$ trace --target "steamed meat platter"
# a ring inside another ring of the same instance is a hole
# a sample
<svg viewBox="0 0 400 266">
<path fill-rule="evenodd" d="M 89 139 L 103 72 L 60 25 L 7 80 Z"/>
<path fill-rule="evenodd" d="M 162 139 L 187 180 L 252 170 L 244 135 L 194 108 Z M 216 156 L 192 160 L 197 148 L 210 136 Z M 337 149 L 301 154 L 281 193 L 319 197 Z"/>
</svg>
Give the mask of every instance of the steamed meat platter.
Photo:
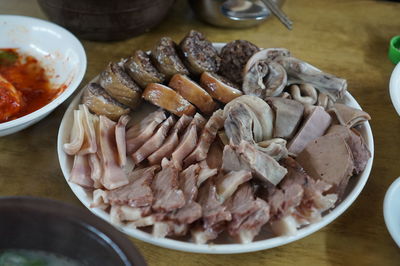
<svg viewBox="0 0 400 266">
<path fill-rule="evenodd" d="M 358 128 L 370 118 L 367 113 L 340 103 L 347 90 L 346 80 L 325 72 L 306 62 L 293 56 L 289 50 L 282 48 L 260 48 L 248 41 L 238 40 L 225 44 L 220 53 L 201 32 L 192 31 L 178 44 L 166 36 L 157 42 L 151 52 L 136 51 L 130 56 L 118 62 L 110 63 L 100 75 L 85 87 L 79 107 L 73 111 L 73 121 L 68 140 L 63 147 L 65 152 L 74 159 L 69 181 L 83 187 L 92 198 L 91 207 L 108 211 L 111 222 L 116 225 L 145 230 L 157 238 L 170 237 L 201 244 L 217 242 L 222 233 L 232 243 L 246 243 L 267 237 L 259 232 L 269 232 L 266 236 L 295 235 L 299 229 L 316 222 L 343 200 L 349 180 L 364 170 L 371 154 Z"/>
</svg>

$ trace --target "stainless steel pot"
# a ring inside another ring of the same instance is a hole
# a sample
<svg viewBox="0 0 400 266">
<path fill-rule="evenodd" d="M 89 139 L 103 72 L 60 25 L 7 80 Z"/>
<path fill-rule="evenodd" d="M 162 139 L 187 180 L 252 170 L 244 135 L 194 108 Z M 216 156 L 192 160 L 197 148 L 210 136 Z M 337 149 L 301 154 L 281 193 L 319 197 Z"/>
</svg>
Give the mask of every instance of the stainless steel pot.
<svg viewBox="0 0 400 266">
<path fill-rule="evenodd" d="M 272 15 L 270 11 L 261 0 L 189 0 L 189 3 L 193 10 L 199 18 L 210 24 L 223 27 L 238 28 L 244 28 L 254 26 L 260 23 Z M 283 1 L 274 0 L 280 7 Z"/>
</svg>

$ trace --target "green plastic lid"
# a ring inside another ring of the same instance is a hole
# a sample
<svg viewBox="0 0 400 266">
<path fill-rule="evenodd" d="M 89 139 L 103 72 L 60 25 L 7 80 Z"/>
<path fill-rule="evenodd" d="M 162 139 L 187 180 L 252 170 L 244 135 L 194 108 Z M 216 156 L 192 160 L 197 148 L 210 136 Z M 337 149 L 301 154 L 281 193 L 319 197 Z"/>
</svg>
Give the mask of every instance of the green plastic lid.
<svg viewBox="0 0 400 266">
<path fill-rule="evenodd" d="M 396 36 L 391 39 L 389 49 L 388 56 L 392 63 L 397 64 L 399 61 L 400 63 L 400 36 Z"/>
</svg>

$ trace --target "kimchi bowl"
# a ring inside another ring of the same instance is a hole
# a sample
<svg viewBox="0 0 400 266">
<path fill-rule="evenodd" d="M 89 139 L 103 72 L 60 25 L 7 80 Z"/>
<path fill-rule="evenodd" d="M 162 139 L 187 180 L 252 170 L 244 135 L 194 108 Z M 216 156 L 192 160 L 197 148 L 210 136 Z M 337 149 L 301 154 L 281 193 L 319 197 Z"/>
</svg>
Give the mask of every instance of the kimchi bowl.
<svg viewBox="0 0 400 266">
<path fill-rule="evenodd" d="M 30 56 L 36 59 L 44 69 L 51 90 L 58 90 L 54 97 L 47 103 L 38 109 L 11 120 L 0 123 L 0 136 L 8 135 L 21 130 L 39 121 L 52 112 L 58 106 L 66 100 L 78 87 L 84 76 L 86 69 L 86 55 L 83 46 L 76 37 L 62 27 L 46 21 L 34 18 L 21 16 L 5 15 L 0 15 L 0 36 L 0 49 L 12 49 L 17 50 L 18 54 Z"/>
</svg>

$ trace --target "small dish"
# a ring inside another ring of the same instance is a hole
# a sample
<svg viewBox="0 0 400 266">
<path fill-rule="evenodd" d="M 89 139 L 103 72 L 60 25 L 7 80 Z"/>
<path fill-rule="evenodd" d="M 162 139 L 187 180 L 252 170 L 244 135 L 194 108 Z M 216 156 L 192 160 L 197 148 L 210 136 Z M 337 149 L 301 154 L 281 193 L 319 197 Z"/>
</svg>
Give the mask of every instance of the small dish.
<svg viewBox="0 0 400 266">
<path fill-rule="evenodd" d="M 391 100 L 394 107 L 398 114 L 400 115 L 400 63 L 398 64 L 397 64 L 393 71 L 391 75 L 389 86 L 389 91 Z"/>
<path fill-rule="evenodd" d="M 145 266 L 146 264 L 143 258 L 131 242 L 124 235 L 104 221 L 84 209 L 48 199 L 32 197 L 18 197 L 4 197 L 0 198 L 0 250 L 24 250 L 39 251 L 61 256 L 80 263 L 78 265 L 110 265 L 133 266 Z"/>
<path fill-rule="evenodd" d="M 392 183 L 386 193 L 384 200 L 383 211 L 385 223 L 389 232 L 396 244 L 400 247 L 400 206 L 400 176 Z"/>
<path fill-rule="evenodd" d="M 84 48 L 77 38 L 65 29 L 55 24 L 42 20 L 30 17 L 6 15 L 0 15 L 0 48 L 16 48 L 19 52 L 33 56 L 39 61 L 46 71 L 52 87 L 56 88 L 65 87 L 64 91 L 49 103 L 41 108 L 31 113 L 11 121 L 0 123 L 0 137 L 17 132 L 37 122 L 45 117 L 64 101 L 76 90 L 83 78 L 86 70 L 86 56 Z"/>
</svg>

